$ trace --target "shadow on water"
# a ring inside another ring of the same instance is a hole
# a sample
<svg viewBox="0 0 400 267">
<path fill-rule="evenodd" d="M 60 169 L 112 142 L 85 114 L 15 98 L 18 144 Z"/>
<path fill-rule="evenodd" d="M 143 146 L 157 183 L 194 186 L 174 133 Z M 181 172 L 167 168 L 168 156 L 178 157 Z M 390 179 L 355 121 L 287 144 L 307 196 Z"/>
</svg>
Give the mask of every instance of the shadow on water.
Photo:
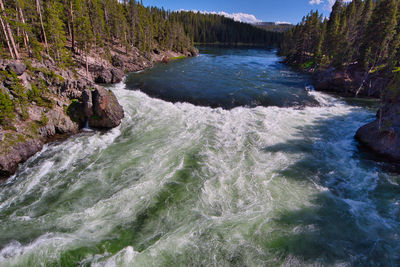
<svg viewBox="0 0 400 267">
<path fill-rule="evenodd" d="M 307 138 L 292 139 L 286 142 L 262 148 L 267 153 L 284 153 L 305 155 L 299 161 L 279 172 L 283 177 L 323 188 L 319 193 L 315 193 L 311 198 L 309 206 L 302 206 L 298 209 L 279 212 L 273 221 L 274 229 L 273 233 L 261 244 L 284 261 L 293 256 L 299 260 L 306 263 L 326 265 L 341 264 L 356 266 L 400 266 L 400 211 L 398 205 L 400 198 L 399 176 L 382 172 L 381 164 L 374 162 L 372 158 L 357 149 L 357 143 L 347 135 L 339 138 L 343 133 L 340 125 L 353 114 L 344 116 L 338 116 L 327 119 L 322 119 L 313 125 L 299 127 L 298 137 L 317 136 L 317 139 Z M 343 137 L 349 139 L 350 144 L 342 142 Z M 397 183 L 392 180 L 397 178 Z"/>
</svg>

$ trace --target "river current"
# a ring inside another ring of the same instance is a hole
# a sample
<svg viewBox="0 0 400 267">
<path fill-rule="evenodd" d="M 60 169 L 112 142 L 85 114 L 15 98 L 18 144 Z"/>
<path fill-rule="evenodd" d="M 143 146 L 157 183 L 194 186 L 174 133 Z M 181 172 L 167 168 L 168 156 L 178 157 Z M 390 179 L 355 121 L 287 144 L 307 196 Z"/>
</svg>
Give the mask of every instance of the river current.
<svg viewBox="0 0 400 267">
<path fill-rule="evenodd" d="M 0 188 L 0 266 L 307 266 L 398 266 L 400 262 L 400 175 L 392 171 L 389 164 L 374 161 L 371 155 L 360 151 L 353 137 L 358 127 L 374 119 L 375 111 L 370 101 L 351 101 L 311 90 L 309 78 L 281 64 L 275 52 L 259 49 L 202 47 L 200 57 L 180 60 L 142 72 L 128 75 L 125 81 L 111 88 L 124 108 L 126 116 L 120 126 L 107 132 L 85 132 L 62 142 L 50 144 L 20 167 L 19 171 Z"/>
</svg>

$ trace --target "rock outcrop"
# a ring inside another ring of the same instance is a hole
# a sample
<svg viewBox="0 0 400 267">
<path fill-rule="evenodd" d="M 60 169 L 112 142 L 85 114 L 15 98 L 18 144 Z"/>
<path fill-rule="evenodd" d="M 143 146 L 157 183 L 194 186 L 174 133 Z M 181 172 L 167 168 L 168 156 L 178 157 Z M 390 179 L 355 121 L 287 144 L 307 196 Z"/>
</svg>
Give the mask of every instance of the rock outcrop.
<svg viewBox="0 0 400 267">
<path fill-rule="evenodd" d="M 18 167 L 18 163 L 26 161 L 29 158 L 42 149 L 43 145 L 42 141 L 38 139 L 32 139 L 22 142 L 18 142 L 14 145 L 9 148 L 8 153 L 1 153 L 0 158 L 0 177 L 6 177 L 11 175 L 16 172 Z M 4 136 L 1 137 L 4 138 Z"/>
<path fill-rule="evenodd" d="M 119 125 L 124 116 L 124 112 L 122 107 L 119 103 L 112 91 L 106 89 L 100 86 L 96 86 L 91 90 L 85 90 L 82 94 L 82 102 L 71 106 L 70 114 L 81 126 L 88 120 L 89 127 L 94 128 L 98 128 L 102 129 L 113 128 Z"/>
<path fill-rule="evenodd" d="M 354 67 L 352 69 L 351 67 L 346 70 L 338 70 L 334 68 L 329 68 L 325 70 L 315 72 L 312 77 L 313 81 L 314 88 L 319 91 L 332 92 L 347 96 L 351 96 L 368 97 L 379 98 L 381 90 L 385 89 L 388 82 L 388 80 L 382 78 L 376 75 L 372 74 L 366 75 L 365 72 L 358 69 Z"/>
<path fill-rule="evenodd" d="M 396 161 L 400 161 L 400 125 L 395 126 L 391 126 L 387 128 L 382 128 L 382 126 L 379 126 L 379 120 L 376 120 L 360 128 L 357 132 L 355 137 L 360 143 L 376 153 L 388 158 Z"/>
<path fill-rule="evenodd" d="M 0 106 L 0 178 L 5 178 L 16 172 L 19 163 L 23 162 L 42 149 L 43 145 L 57 135 L 69 136 L 78 132 L 83 127 L 88 119 L 91 127 L 106 129 L 118 126 L 125 115 L 114 94 L 84 77 L 77 77 L 72 71 L 59 69 L 51 63 L 30 62 L 29 66 L 21 61 L 0 61 L 0 92 L 2 96 Z M 7 112 L 3 105 L 12 107 Z"/>
<path fill-rule="evenodd" d="M 136 47 L 126 52 L 126 47 L 117 44 L 104 49 L 100 48 L 84 57 L 79 54 L 74 54 L 73 59 L 77 66 L 74 70 L 59 68 L 50 60 L 28 62 L 0 60 L 0 101 L 6 101 L 5 106 L 0 105 L 0 179 L 11 175 L 18 169 L 18 164 L 25 161 L 31 156 L 42 149 L 43 145 L 57 135 L 69 136 L 76 133 L 88 123 L 91 128 L 109 129 L 118 126 L 124 116 L 124 112 L 113 92 L 95 84 L 95 83 L 108 84 L 121 82 L 127 72 L 134 72 L 148 68 L 165 59 L 183 56 L 195 56 L 199 53 L 195 47 L 184 53 L 177 53 L 170 51 L 163 51 L 158 49 L 152 53 L 142 53 Z M 9 116 L 2 116 L 2 107 L 11 108 Z"/>
<path fill-rule="evenodd" d="M 89 126 L 96 128 L 112 128 L 118 126 L 124 116 L 124 112 L 122 106 L 118 102 L 115 96 L 112 92 L 101 87 L 96 87 L 96 89 L 92 91 L 92 110 L 91 114 L 93 114 L 89 119 Z"/>
<path fill-rule="evenodd" d="M 400 86 L 400 75 L 396 74 L 392 82 L 388 86 L 381 107 L 377 113 L 377 117 L 376 120 L 360 128 L 354 137 L 363 145 L 375 152 L 388 158 L 396 161 L 400 161 Z"/>
</svg>

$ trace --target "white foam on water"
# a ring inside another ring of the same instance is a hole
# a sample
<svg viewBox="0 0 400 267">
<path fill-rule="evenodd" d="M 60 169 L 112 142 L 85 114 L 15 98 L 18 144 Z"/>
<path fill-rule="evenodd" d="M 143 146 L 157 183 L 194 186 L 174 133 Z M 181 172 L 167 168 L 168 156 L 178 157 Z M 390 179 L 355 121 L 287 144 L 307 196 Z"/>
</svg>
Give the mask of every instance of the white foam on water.
<svg viewBox="0 0 400 267">
<path fill-rule="evenodd" d="M 142 243 L 149 243 L 141 252 L 131 244 L 112 254 L 106 251 L 102 254 L 88 255 L 84 261 L 95 266 L 130 266 L 163 265 L 164 259 L 170 257 L 175 264 L 181 254 L 192 261 L 186 264 L 226 265 L 230 262 L 221 255 L 234 259 L 238 257 L 247 265 L 286 264 L 302 263 L 301 257 L 290 255 L 280 260 L 263 247 L 264 237 L 287 229 L 277 229 L 276 220 L 279 214 L 317 206 L 313 202 L 316 195 L 335 191 L 335 198 L 346 203 L 349 212 L 360 221 L 360 229 L 374 231 L 377 236 L 382 228 L 398 228 L 397 222 L 381 216 L 369 194 L 377 188 L 380 177 L 377 169 L 360 167 L 353 138 L 354 131 L 372 116 L 369 112 L 349 105 L 333 97 L 314 91 L 309 92 L 322 106 L 301 109 L 268 107 L 247 108 L 241 107 L 228 110 L 199 107 L 186 103 L 174 104 L 151 98 L 141 92 L 125 90 L 123 81 L 112 88 L 125 110 L 125 118 L 120 126 L 105 133 L 94 132 L 73 137 L 60 144 L 51 145 L 23 165 L 11 184 L 0 193 L 0 212 L 11 212 L 14 216 L 2 218 L 1 232 L 12 231 L 7 225 L 41 234 L 33 240 L 23 243 L 11 240 L 0 252 L 0 261 L 7 265 L 47 262 L 58 262 L 60 255 L 70 249 L 93 245 L 119 236 L 116 230 L 134 224 L 141 212 L 151 211 L 154 204 L 166 206 L 150 216 L 140 230 L 143 237 Z M 294 226 L 292 232 L 317 231 L 316 225 Z M 172 196 L 163 198 L 166 191 Z M 52 192 L 58 192 L 59 196 L 51 196 Z M 184 193 L 174 192 L 176 187 Z M 145 232 L 151 228 L 153 232 Z"/>
</svg>

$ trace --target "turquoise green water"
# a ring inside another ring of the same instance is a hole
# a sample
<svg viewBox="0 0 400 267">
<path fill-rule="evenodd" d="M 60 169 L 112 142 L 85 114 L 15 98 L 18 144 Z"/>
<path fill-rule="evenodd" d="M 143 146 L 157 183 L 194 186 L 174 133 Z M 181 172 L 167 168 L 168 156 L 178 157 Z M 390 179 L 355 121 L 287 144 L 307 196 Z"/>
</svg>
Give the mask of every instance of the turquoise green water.
<svg viewBox="0 0 400 267">
<path fill-rule="evenodd" d="M 201 107 L 186 103 L 173 103 L 149 97 L 144 92 L 125 90 L 125 83 L 112 87 L 127 114 L 121 126 L 108 132 L 83 133 L 64 142 L 47 146 L 44 150 L 21 166 L 20 171 L 0 190 L 0 266 L 281 266 L 395 266 L 400 264 L 399 230 L 400 176 L 389 171 L 360 153 L 353 138 L 355 130 L 374 116 L 373 111 L 321 93 L 307 92 L 321 106 L 295 107 L 238 107 L 228 110 Z"/>
</svg>

